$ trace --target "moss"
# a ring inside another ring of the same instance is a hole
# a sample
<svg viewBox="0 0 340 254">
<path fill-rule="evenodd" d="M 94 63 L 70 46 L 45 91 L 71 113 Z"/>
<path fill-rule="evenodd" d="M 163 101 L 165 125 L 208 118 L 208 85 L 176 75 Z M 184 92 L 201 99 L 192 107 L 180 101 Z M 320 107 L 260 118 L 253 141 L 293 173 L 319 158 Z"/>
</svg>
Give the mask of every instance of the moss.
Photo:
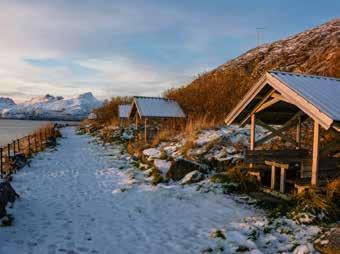
<svg viewBox="0 0 340 254">
<path fill-rule="evenodd" d="M 153 169 L 151 174 L 152 178 L 151 184 L 153 185 L 157 185 L 162 182 L 163 182 L 164 179 L 163 178 L 159 170 L 158 170 L 154 168 Z"/>
</svg>

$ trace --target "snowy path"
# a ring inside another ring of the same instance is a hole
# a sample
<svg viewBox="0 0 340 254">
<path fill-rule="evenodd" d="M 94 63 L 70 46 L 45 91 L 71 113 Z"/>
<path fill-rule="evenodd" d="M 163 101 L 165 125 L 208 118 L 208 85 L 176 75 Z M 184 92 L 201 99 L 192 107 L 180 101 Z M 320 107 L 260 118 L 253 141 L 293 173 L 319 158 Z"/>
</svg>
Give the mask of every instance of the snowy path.
<svg viewBox="0 0 340 254">
<path fill-rule="evenodd" d="M 72 128 L 62 130 L 65 138 L 61 139 L 57 151 L 45 152 L 36 156 L 31 163 L 31 168 L 25 168 L 15 176 L 13 184 L 22 197 L 11 211 L 15 218 L 15 226 L 0 228 L 0 254 L 40 253 L 44 254 L 63 253 L 200 253 L 202 249 L 210 246 L 215 242 L 209 236 L 212 229 L 228 225 L 233 222 L 240 222 L 244 217 L 254 215 L 254 209 L 246 209 L 226 196 L 194 191 L 192 187 L 169 186 L 152 187 L 142 181 L 132 184 L 128 174 L 135 170 L 119 148 L 102 147 L 88 137 L 75 135 Z"/>
</svg>

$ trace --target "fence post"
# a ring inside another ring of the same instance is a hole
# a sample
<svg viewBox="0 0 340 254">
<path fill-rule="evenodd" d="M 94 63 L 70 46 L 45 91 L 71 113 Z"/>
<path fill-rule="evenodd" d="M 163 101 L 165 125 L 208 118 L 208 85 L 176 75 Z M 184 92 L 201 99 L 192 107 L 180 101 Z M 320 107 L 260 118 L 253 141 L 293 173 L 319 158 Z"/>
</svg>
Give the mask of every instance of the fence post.
<svg viewBox="0 0 340 254">
<path fill-rule="evenodd" d="M 31 152 L 31 146 L 30 139 L 30 135 L 27 136 L 28 142 L 28 154 L 32 153 Z"/>
<path fill-rule="evenodd" d="M 1 179 L 3 176 L 3 149 L 1 146 L 0 151 L 0 169 Z"/>
<path fill-rule="evenodd" d="M 39 133 L 40 141 L 40 149 L 43 150 L 43 145 L 42 136 L 42 132 L 40 129 Z"/>
<path fill-rule="evenodd" d="M 20 148 L 20 139 L 17 139 L 17 144 L 18 152 L 19 154 L 21 149 Z"/>
<path fill-rule="evenodd" d="M 9 144 L 8 143 L 7 148 L 8 152 L 7 150 L 8 154 L 8 159 L 10 159 L 11 154 L 10 153 L 11 145 Z"/>
<path fill-rule="evenodd" d="M 13 141 L 13 154 L 15 157 L 16 153 L 16 143 L 17 142 Z"/>
<path fill-rule="evenodd" d="M 37 133 L 34 133 L 34 140 L 35 148 L 35 152 L 38 152 L 37 137 Z"/>
</svg>

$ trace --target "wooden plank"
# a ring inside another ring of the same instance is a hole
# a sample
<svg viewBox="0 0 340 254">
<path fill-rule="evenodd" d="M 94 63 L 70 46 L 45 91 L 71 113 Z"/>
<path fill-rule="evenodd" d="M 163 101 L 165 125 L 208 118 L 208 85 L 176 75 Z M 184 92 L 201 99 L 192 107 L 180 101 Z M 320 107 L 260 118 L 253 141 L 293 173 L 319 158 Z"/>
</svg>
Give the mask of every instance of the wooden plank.
<svg viewBox="0 0 340 254">
<path fill-rule="evenodd" d="M 248 122 L 249 118 L 251 118 L 252 115 L 256 113 L 257 109 L 261 107 L 263 103 L 267 101 L 271 96 L 274 92 L 274 90 L 271 90 L 268 94 L 264 96 L 262 100 L 258 103 L 257 104 L 253 110 L 248 114 L 240 124 L 241 128 L 242 127 Z"/>
<path fill-rule="evenodd" d="M 288 99 L 282 95 L 276 92 L 274 93 L 273 93 L 271 97 L 274 97 L 272 98 L 276 99 L 280 101 L 283 101 L 288 103 L 290 104 L 292 103 L 288 100 L 290 99 Z"/>
<path fill-rule="evenodd" d="M 280 192 L 283 193 L 285 192 L 285 186 L 286 172 L 285 168 L 281 167 L 283 168 L 280 168 Z"/>
<path fill-rule="evenodd" d="M 266 160 L 265 163 L 266 165 L 273 166 L 281 168 L 287 169 L 289 168 L 289 164 L 285 163 L 283 163 L 275 161 Z"/>
<path fill-rule="evenodd" d="M 254 150 L 255 148 L 255 133 L 256 125 L 255 125 L 256 123 L 255 114 L 252 114 L 251 117 L 251 121 L 250 136 L 250 150 Z"/>
<path fill-rule="evenodd" d="M 260 120 L 258 119 L 256 119 L 256 123 L 264 128 L 268 130 L 273 134 L 276 136 L 279 136 L 284 140 L 291 142 L 291 143 L 296 145 L 296 141 L 294 140 L 288 136 L 283 134 L 283 132 L 282 128 L 278 129 L 274 129 L 274 128 L 266 124 Z"/>
<path fill-rule="evenodd" d="M 280 99 L 276 98 L 274 98 L 272 99 L 268 101 L 267 101 L 260 106 L 256 111 L 256 113 L 257 113 L 264 110 L 265 109 L 271 106 L 280 101 Z"/>
<path fill-rule="evenodd" d="M 296 147 L 298 150 L 301 146 L 301 115 L 299 115 L 297 119 L 296 134 L 296 141 L 297 145 Z"/>
<path fill-rule="evenodd" d="M 314 125 L 313 142 L 313 147 L 312 166 L 312 175 L 311 184 L 314 186 L 316 186 L 318 182 L 318 178 L 319 160 L 319 151 L 320 133 L 320 126 L 317 121 L 314 121 Z"/>
<path fill-rule="evenodd" d="M 276 168 L 273 164 L 271 167 L 271 189 L 274 190 L 275 188 L 275 182 L 276 176 L 275 174 Z"/>
<path fill-rule="evenodd" d="M 296 121 L 297 118 L 303 114 L 303 113 L 304 112 L 300 111 L 297 113 L 281 127 L 281 128 L 275 131 L 279 132 L 283 132 L 287 130 L 293 126 L 295 125 Z M 255 143 L 257 144 L 261 144 L 267 141 L 276 136 L 276 133 L 272 133 L 262 138 Z"/>
</svg>

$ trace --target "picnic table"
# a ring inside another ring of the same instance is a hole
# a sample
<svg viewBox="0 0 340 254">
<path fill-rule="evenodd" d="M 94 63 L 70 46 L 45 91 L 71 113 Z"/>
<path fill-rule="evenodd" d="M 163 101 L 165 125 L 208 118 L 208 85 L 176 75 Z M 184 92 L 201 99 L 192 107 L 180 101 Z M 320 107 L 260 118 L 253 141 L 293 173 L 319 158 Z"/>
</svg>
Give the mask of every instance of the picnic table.
<svg viewBox="0 0 340 254">
<path fill-rule="evenodd" d="M 281 169 L 280 170 L 280 192 L 283 193 L 285 192 L 286 172 L 287 170 L 292 169 L 294 165 L 300 164 L 300 166 L 303 162 L 308 160 L 307 158 L 295 157 L 297 158 L 291 157 L 289 158 L 283 158 L 277 159 L 265 160 L 265 164 L 269 166 L 271 166 L 271 189 L 273 190 L 275 189 L 276 169 L 277 168 Z M 299 170 L 302 170 L 301 166 Z"/>
</svg>

